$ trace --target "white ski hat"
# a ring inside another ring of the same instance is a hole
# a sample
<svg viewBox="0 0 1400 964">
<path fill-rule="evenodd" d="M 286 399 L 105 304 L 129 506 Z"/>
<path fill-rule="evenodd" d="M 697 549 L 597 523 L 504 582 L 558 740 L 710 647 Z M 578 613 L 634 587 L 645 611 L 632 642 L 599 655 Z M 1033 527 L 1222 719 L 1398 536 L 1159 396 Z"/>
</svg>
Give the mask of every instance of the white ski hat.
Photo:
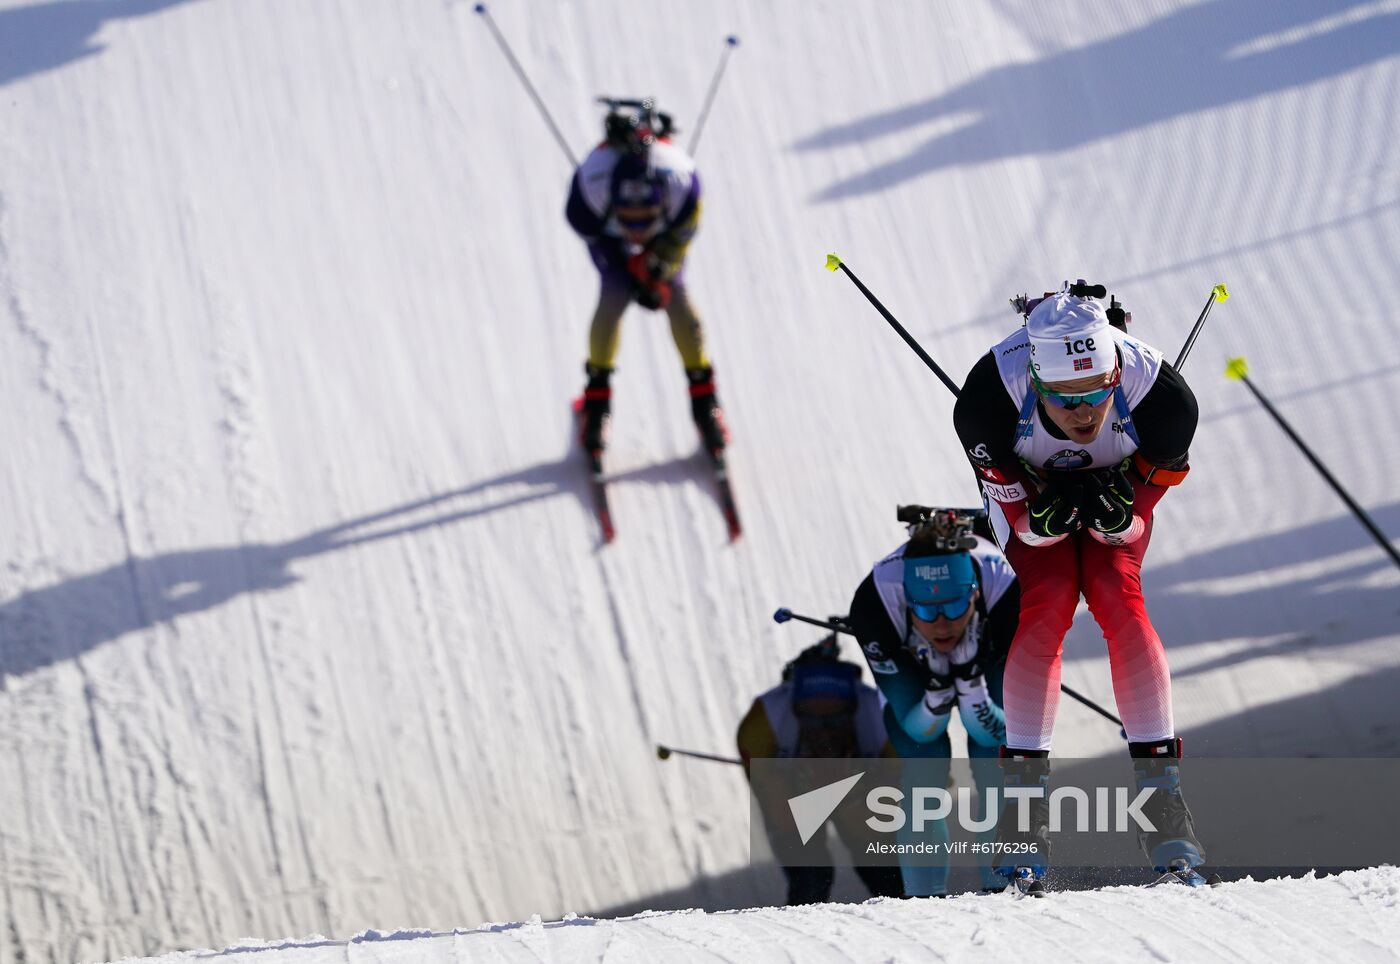
<svg viewBox="0 0 1400 964">
<path fill-rule="evenodd" d="M 1034 374 L 1043 383 L 1061 382 L 1114 372 L 1117 363 L 1116 345 L 1105 309 L 1097 300 L 1077 296 L 1061 291 L 1045 299 L 1030 312 L 1026 323 L 1031 349 L 1031 366 Z"/>
</svg>

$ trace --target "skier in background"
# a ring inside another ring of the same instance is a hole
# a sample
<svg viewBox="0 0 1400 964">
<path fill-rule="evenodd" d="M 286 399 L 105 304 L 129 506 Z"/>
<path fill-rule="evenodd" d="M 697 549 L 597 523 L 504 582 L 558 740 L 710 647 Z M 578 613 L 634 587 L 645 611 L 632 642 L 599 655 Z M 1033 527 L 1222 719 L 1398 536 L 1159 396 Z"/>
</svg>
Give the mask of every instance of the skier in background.
<svg viewBox="0 0 1400 964">
<path fill-rule="evenodd" d="M 620 321 L 632 301 L 649 310 L 665 310 L 688 379 L 693 417 L 705 449 L 718 454 L 727 444 L 727 432 L 716 394 L 713 368 L 705 350 L 702 329 L 684 280 L 684 260 L 701 218 L 701 183 L 691 158 L 668 138 L 672 128 L 669 115 L 655 111 L 650 101 L 615 101 L 605 124 L 607 138 L 590 153 L 574 174 L 565 213 L 571 226 L 585 240 L 601 281 L 601 291 L 591 324 L 580 430 L 582 446 L 590 452 L 601 452 L 606 445 L 612 393 L 610 382 L 619 346 Z M 632 114 L 618 108 L 637 108 Z"/>
<path fill-rule="evenodd" d="M 1017 624 L 1020 597 L 1016 577 L 1004 556 L 990 541 L 972 534 L 973 519 L 954 511 L 907 506 L 900 509 L 900 520 L 910 525 L 911 539 L 875 565 L 856 591 L 847 622 L 860 644 L 885 701 L 883 722 L 897 756 L 904 759 L 951 759 L 952 747 L 947 730 L 955 706 L 967 735 L 967 752 L 979 787 L 999 784 L 995 767 L 974 762 L 995 758 L 1006 736 L 1001 705 L 1002 665 Z M 948 863 L 937 866 L 920 865 L 911 859 L 902 861 L 904 888 L 908 896 L 942 896 L 947 892 Z M 983 889 L 1000 891 L 1006 885 L 989 863 L 980 869 Z M 944 843 L 950 839 L 945 820 L 934 821 L 929 842 Z"/>
<path fill-rule="evenodd" d="M 859 683 L 860 666 L 840 660 L 837 637 L 833 634 L 804 651 L 784 668 L 782 682 L 756 698 L 737 730 L 737 747 L 747 777 L 752 759 L 876 757 L 890 754 L 881 722 L 879 696 L 873 688 Z M 788 884 L 787 905 L 827 902 L 834 882 L 834 867 L 828 866 L 782 866 Z M 898 868 L 886 866 L 855 866 L 856 871 L 873 896 L 903 896 Z M 838 812 L 834 818 L 838 834 L 857 861 L 871 835 L 868 829 Z M 768 800 L 760 796 L 758 801 L 770 837 L 789 832 L 786 798 Z M 808 846 L 826 847 L 825 829 Z M 784 852 L 775 842 L 775 852 Z"/>
<path fill-rule="evenodd" d="M 1116 320 L 1082 282 L 1034 302 L 1014 301 L 1027 316 L 1025 326 L 994 346 L 971 370 L 954 408 L 955 427 L 981 481 L 997 535 L 1021 584 L 1020 620 L 1004 673 L 1006 740 L 1002 763 L 1007 784 L 1048 786 L 1051 739 L 1059 698 L 1062 642 L 1082 593 L 1107 640 L 1115 697 L 1124 726 L 1139 788 L 1158 787 L 1143 811 L 1159 831 L 1139 837 L 1152 866 L 1165 871 L 1178 862 L 1193 868 L 1205 860 L 1180 788 L 1181 741 L 1174 730 L 1168 669 L 1162 644 L 1147 615 L 1139 577 L 1157 503 L 1188 471 L 1187 456 L 1197 423 L 1197 405 L 1190 388 L 1159 351 L 1126 334 L 1118 305 Z M 1032 860 L 1009 858 L 1000 872 L 1014 874 L 1013 861 L 1041 876 L 1047 867 L 1046 804 L 1038 800 L 1030 836 L 1042 856 Z M 1027 841 L 1007 820 L 1015 808 L 1006 808 L 999 832 L 1004 840 Z"/>
</svg>

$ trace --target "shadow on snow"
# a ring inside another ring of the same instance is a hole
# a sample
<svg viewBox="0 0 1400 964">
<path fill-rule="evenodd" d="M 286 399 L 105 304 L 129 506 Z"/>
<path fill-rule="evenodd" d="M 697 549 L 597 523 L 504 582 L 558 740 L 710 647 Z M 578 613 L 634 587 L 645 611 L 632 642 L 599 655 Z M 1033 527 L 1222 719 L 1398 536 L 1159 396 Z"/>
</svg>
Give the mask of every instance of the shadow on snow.
<svg viewBox="0 0 1400 964">
<path fill-rule="evenodd" d="M 938 121 L 966 120 L 960 126 L 932 137 L 899 158 L 828 186 L 815 199 L 831 201 L 882 191 L 941 169 L 1030 155 L 1058 153 L 1161 122 L 1298 87 L 1351 71 L 1400 53 L 1400 12 L 1367 11 L 1362 0 L 1341 3 L 1331 0 L 1279 3 L 1274 0 L 1218 0 L 1194 4 L 1107 39 L 1044 55 L 1035 61 L 1002 65 L 927 99 L 816 132 L 794 145 L 800 151 L 826 150 L 916 131 Z"/>
<path fill-rule="evenodd" d="M 83 0 L 60 0 L 0 10 L 0 86 L 40 73 L 61 68 L 100 53 L 105 47 L 93 41 L 105 24 L 112 21 L 149 15 L 183 3 L 189 0 Z"/>
<path fill-rule="evenodd" d="M 129 558 L 108 568 L 23 593 L 0 604 L 0 682 L 82 654 L 118 637 L 225 604 L 238 596 L 281 589 L 300 581 L 291 566 L 301 560 L 454 524 L 487 514 L 558 496 L 572 496 L 591 526 L 594 512 L 582 462 L 572 450 L 564 459 L 547 462 L 329 526 L 285 542 L 232 545 Z M 609 478 L 614 482 L 668 486 L 696 478 L 697 459 L 689 456 L 621 472 Z"/>
</svg>

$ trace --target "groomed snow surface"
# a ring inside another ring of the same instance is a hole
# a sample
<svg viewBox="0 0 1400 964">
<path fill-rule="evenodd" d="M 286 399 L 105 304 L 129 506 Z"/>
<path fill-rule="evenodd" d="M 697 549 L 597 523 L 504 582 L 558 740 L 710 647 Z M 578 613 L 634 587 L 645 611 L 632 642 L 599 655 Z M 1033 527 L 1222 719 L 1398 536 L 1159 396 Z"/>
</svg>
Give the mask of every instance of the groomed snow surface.
<svg viewBox="0 0 1400 964">
<path fill-rule="evenodd" d="M 844 278 L 821 268 L 835 249 L 956 379 L 1017 324 L 1006 299 L 1080 276 L 1109 285 L 1134 314 L 1134 334 L 1174 356 L 1214 283 L 1229 284 L 1185 368 L 1202 408 L 1190 479 L 1160 505 L 1144 583 L 1173 671 L 1177 728 L 1194 756 L 1400 756 L 1400 574 L 1241 386 L 1221 374 L 1234 355 L 1387 532 L 1400 534 L 1400 271 L 1400 0 L 1090 0 L 997 2 L 497 0 L 491 10 L 577 155 L 600 136 L 599 94 L 656 96 L 689 138 L 726 35 L 741 37 L 697 152 L 708 200 L 687 269 L 735 439 L 730 460 L 746 534 L 729 545 L 689 418 L 685 384 L 665 323 L 634 308 L 624 323 L 610 461 L 618 542 L 601 549 L 567 415 L 579 388 L 597 276 L 561 216 L 571 169 L 469 2 L 390 0 L 0 0 L 0 964 L 109 959 L 317 932 L 339 941 L 372 927 L 469 928 L 483 922 L 773 905 L 783 894 L 777 870 L 749 865 L 747 788 L 735 768 L 654 754 L 656 743 L 728 754 L 739 717 L 817 631 L 771 623 L 773 609 L 841 613 L 868 567 L 900 541 L 897 503 L 974 504 L 978 493 L 950 425 L 951 397 Z M 1375 872 L 1312 883 L 1252 884 L 1210 894 L 1062 894 L 1031 907 L 977 899 L 499 929 L 424 945 L 528 955 L 533 941 L 583 955 L 666 940 L 741 960 L 743 940 L 771 940 L 774 954 L 815 935 L 831 957 L 997 946 L 1028 918 L 1055 936 L 1059 956 L 1184 957 L 1193 940 L 1257 934 L 1259 952 L 1284 957 L 1397 945 L 1383 906 L 1395 877 Z M 1102 636 L 1083 612 L 1066 640 L 1064 682 L 1112 707 Z M 1116 728 L 1068 701 L 1055 728 L 1057 755 L 1122 754 Z M 396 940 L 324 950 L 352 958 L 396 954 Z M 1201 912 L 1189 928 L 1167 909 Z"/>
<path fill-rule="evenodd" d="M 579 961 L 768 964 L 775 962 L 1008 961 L 1245 961 L 1274 962 L 1282 960 L 1376 961 L 1400 959 L 1400 869 L 1386 867 L 1319 878 L 1240 881 L 1197 892 L 1177 885 L 1149 889 L 1125 887 L 1057 894 L 1041 899 L 970 895 L 940 900 L 872 900 L 866 903 L 747 910 L 710 914 L 694 911 L 647 913 L 614 921 L 572 917 L 561 921 L 492 925 L 445 934 L 421 932 L 366 932 L 347 942 L 318 941 L 240 944 L 223 951 L 174 954 L 158 959 L 166 963 L 215 960 L 256 964 L 355 964 L 359 962 L 503 962 Z"/>
</svg>

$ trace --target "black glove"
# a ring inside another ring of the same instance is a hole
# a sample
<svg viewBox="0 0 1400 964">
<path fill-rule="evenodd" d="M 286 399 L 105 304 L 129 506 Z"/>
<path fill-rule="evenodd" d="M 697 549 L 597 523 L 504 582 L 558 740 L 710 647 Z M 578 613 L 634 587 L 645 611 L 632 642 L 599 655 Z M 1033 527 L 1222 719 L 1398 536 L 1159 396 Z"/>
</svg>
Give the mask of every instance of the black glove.
<svg viewBox="0 0 1400 964">
<path fill-rule="evenodd" d="M 914 648 L 913 653 L 926 690 L 930 691 L 951 690 L 954 678 L 951 668 L 945 672 L 941 672 L 935 669 L 931 663 L 933 659 L 933 651 L 930 645 L 922 642 L 918 647 Z"/>
<path fill-rule="evenodd" d="M 924 702 L 929 711 L 937 717 L 951 712 L 952 708 L 957 703 L 957 691 L 952 678 L 935 675 L 931 675 L 927 681 L 924 697 Z"/>
<path fill-rule="evenodd" d="M 1081 528 L 1081 504 L 1083 497 L 1083 481 L 1064 473 L 1051 478 L 1045 487 L 1028 506 L 1028 528 L 1034 535 L 1046 538 L 1054 538 L 1074 532 Z"/>
<path fill-rule="evenodd" d="M 1124 471 L 1119 468 L 1086 473 L 1082 506 L 1085 520 L 1094 529 L 1103 534 L 1116 535 L 1129 529 L 1133 522 L 1134 488 Z"/>
<path fill-rule="evenodd" d="M 924 676 L 924 685 L 927 690 L 937 690 L 946 689 L 952 686 L 955 674 L 950 667 L 950 671 L 946 673 L 939 673 L 926 670 Z"/>
<path fill-rule="evenodd" d="M 965 680 L 977 678 L 984 675 L 985 668 L 981 660 L 975 659 L 971 662 L 960 664 L 951 664 L 950 673 L 953 678 Z"/>
<path fill-rule="evenodd" d="M 637 285 L 634 290 L 634 300 L 641 306 L 650 310 L 657 310 L 666 308 L 669 304 L 671 299 L 671 287 L 667 282 L 658 281 L 649 286 Z"/>
</svg>

